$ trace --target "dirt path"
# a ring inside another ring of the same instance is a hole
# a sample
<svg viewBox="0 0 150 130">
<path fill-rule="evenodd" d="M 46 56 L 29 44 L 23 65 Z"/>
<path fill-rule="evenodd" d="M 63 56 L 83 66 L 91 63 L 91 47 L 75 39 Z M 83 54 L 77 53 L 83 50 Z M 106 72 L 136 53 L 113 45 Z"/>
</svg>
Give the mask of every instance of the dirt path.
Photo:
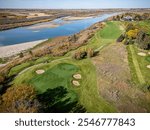
<svg viewBox="0 0 150 130">
<path fill-rule="evenodd" d="M 138 63 L 138 61 L 136 57 L 136 52 L 135 52 L 133 47 L 131 44 L 129 47 L 131 53 L 132 59 L 134 65 L 135 71 L 136 69 L 136 74 L 138 78 L 138 82 L 139 80 L 140 84 L 144 84 L 145 82 L 144 78 L 143 77 L 142 73 L 140 69 L 140 67 Z"/>
<path fill-rule="evenodd" d="M 108 101 L 116 107 L 117 110 L 118 108 L 118 112 L 146 112 L 146 109 L 138 104 L 140 102 L 148 102 L 144 93 L 139 90 L 134 86 L 131 84 L 131 80 L 130 69 L 128 65 L 128 54 L 126 50 L 126 48 L 123 44 L 113 43 L 105 47 L 101 50 L 99 55 L 93 58 L 92 59 L 93 64 L 95 65 L 97 74 L 97 81 L 99 94 L 106 100 Z"/>
</svg>

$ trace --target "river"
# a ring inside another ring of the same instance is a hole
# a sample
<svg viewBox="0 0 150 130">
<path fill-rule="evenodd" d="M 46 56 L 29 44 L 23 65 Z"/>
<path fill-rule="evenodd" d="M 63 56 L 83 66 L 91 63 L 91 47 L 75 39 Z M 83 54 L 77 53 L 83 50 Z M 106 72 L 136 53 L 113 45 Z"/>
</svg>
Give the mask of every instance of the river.
<svg viewBox="0 0 150 130">
<path fill-rule="evenodd" d="M 97 16 L 96 17 L 79 20 L 71 21 L 64 21 L 63 18 L 56 19 L 50 22 L 47 22 L 33 25 L 24 27 L 21 27 L 13 29 L 2 31 L 0 31 L 0 46 L 4 46 L 16 44 L 32 41 L 40 40 L 44 39 L 53 38 L 59 36 L 66 36 L 74 34 L 79 32 L 87 28 L 95 23 L 100 22 L 98 21 L 103 21 L 108 18 L 117 14 L 119 13 L 114 13 L 112 14 L 105 14 Z M 43 25 L 45 25 L 47 24 L 59 24 L 61 25 L 53 28 L 44 27 Z M 43 27 L 44 28 L 36 28 L 36 26 L 40 26 L 39 25 Z"/>
</svg>

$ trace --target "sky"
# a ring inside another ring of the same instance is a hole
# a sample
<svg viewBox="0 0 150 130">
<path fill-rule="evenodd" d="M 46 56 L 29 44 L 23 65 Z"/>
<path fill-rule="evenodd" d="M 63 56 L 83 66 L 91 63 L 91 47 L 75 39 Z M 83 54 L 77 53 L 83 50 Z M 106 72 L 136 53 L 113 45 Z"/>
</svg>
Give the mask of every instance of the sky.
<svg viewBox="0 0 150 130">
<path fill-rule="evenodd" d="M 150 0 L 0 0 L 0 8 L 27 8 L 44 9 L 78 9 L 99 8 L 150 8 Z"/>
</svg>

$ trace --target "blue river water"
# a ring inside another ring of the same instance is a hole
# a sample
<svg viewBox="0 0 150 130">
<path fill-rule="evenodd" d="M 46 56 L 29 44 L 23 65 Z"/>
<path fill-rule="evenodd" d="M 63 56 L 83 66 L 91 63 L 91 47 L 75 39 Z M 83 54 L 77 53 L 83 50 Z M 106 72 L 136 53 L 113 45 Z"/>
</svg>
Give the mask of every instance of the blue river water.
<svg viewBox="0 0 150 130">
<path fill-rule="evenodd" d="M 98 21 L 103 21 L 108 18 L 114 15 L 116 15 L 116 13 L 112 13 L 114 14 L 105 14 L 97 16 L 97 17 L 80 20 L 71 21 L 67 22 L 63 21 L 62 17 L 51 22 L 47 22 L 34 25 L 23 27 L 21 27 L 13 29 L 2 31 L 0 31 L 0 46 L 4 46 L 16 44 L 32 41 L 40 40 L 45 39 L 51 38 L 59 36 L 66 36 L 74 34 L 79 32 L 87 28 L 95 23 L 100 22 Z M 28 29 L 31 27 L 38 26 L 36 25 L 41 25 L 51 23 L 53 22 L 54 23 L 60 23 L 60 26 L 53 28 L 41 28 L 37 30 L 38 29 Z M 62 23 L 64 24 L 61 24 Z"/>
</svg>

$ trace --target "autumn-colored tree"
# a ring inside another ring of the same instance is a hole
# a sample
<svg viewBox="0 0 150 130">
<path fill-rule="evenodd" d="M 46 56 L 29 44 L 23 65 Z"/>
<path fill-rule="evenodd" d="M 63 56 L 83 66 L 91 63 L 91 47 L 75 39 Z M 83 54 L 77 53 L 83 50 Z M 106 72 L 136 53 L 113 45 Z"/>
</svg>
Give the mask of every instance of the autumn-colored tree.
<svg viewBox="0 0 150 130">
<path fill-rule="evenodd" d="M 90 49 L 87 49 L 87 57 L 93 57 L 94 55 L 94 50 L 92 48 L 88 48 Z"/>
<path fill-rule="evenodd" d="M 136 39 L 137 35 L 139 31 L 138 29 L 133 29 L 135 30 L 129 30 L 126 34 L 129 39 Z"/>
<path fill-rule="evenodd" d="M 5 78 L 4 76 L 0 75 L 0 84 L 2 84 L 4 82 Z"/>
<path fill-rule="evenodd" d="M 21 113 L 38 112 L 39 103 L 38 102 L 36 98 L 36 94 L 34 88 L 30 86 L 24 85 L 20 85 L 22 86 L 14 86 L 7 89 L 6 93 L 2 95 L 2 99 L 1 110 L 0 110 L 1 112 L 16 113 Z"/>
</svg>

